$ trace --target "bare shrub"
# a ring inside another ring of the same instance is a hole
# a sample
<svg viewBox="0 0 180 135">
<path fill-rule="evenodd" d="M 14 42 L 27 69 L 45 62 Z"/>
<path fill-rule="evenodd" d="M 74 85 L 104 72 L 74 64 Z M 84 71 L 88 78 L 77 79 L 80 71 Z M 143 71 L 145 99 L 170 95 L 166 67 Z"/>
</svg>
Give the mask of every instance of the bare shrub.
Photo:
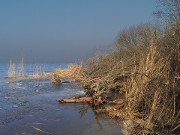
<svg viewBox="0 0 180 135">
<path fill-rule="evenodd" d="M 85 84 L 89 87 L 87 87 L 93 96 L 105 98 L 104 94 L 108 95 L 110 91 L 114 90 L 119 91 L 124 102 L 120 107 L 113 108 L 108 110 L 111 117 L 119 117 L 123 116 L 123 120 L 127 118 L 133 120 L 136 124 L 136 130 L 131 129 L 133 134 L 150 134 L 162 132 L 163 134 L 170 133 L 174 127 L 178 126 L 179 113 L 179 104 L 178 106 L 179 98 L 178 94 L 179 82 L 179 45 L 179 38 L 176 33 L 174 36 L 172 29 L 166 29 L 162 30 L 154 26 L 147 24 L 149 25 L 142 25 L 134 27 L 122 32 L 117 40 L 116 49 L 111 50 L 109 54 L 96 56 L 89 60 L 85 73 L 89 78 L 85 79 Z"/>
</svg>

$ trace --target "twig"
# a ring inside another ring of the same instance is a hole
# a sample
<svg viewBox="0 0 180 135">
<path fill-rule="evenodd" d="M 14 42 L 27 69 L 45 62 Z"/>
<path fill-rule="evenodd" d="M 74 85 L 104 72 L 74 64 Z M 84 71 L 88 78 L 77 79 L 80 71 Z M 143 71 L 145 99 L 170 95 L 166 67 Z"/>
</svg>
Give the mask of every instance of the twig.
<svg viewBox="0 0 180 135">
<path fill-rule="evenodd" d="M 177 126 L 173 129 L 172 130 L 173 133 L 178 127 L 179 129 L 180 125 Z"/>
<path fill-rule="evenodd" d="M 42 130 L 33 126 L 31 127 L 38 131 L 48 134 L 53 135 L 53 134 Z"/>
</svg>

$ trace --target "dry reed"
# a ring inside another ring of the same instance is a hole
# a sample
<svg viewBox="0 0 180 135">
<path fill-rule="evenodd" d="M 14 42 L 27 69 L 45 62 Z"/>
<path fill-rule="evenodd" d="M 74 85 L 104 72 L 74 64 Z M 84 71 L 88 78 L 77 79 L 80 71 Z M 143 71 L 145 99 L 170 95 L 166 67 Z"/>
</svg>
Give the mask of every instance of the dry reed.
<svg viewBox="0 0 180 135">
<path fill-rule="evenodd" d="M 34 79 L 46 77 L 52 77 L 53 75 L 53 73 L 45 73 L 42 69 L 40 65 L 35 65 L 33 69 L 32 68 L 33 72 L 29 74 L 27 72 L 25 75 L 24 63 L 24 59 L 22 58 L 20 62 L 21 63 L 14 63 L 16 62 L 11 60 L 13 59 L 10 59 L 10 61 L 8 73 L 8 78 L 11 79 Z"/>
<path fill-rule="evenodd" d="M 90 93 L 93 97 L 97 97 L 107 98 L 112 91 L 118 92 L 120 96 L 123 101 L 115 107 L 104 110 L 104 111 L 109 113 L 109 116 L 113 118 L 117 117 L 121 119 L 131 119 L 134 123 L 134 128 L 130 129 L 132 134 L 170 134 L 175 133 L 175 128 L 178 133 L 179 118 L 180 113 L 179 112 L 179 66 L 180 68 L 179 59 L 179 49 L 180 42 L 178 34 L 177 32 L 175 36 L 171 31 L 166 34 L 161 35 L 159 31 L 154 27 L 153 30 L 155 31 L 145 31 L 148 29 L 145 27 L 153 27 L 146 24 L 144 28 L 143 26 L 145 32 L 149 33 L 150 32 L 155 34 L 150 34 L 151 37 L 144 36 L 140 33 L 140 38 L 138 34 L 140 27 L 133 28 L 133 34 L 131 34 L 131 29 L 122 33 L 116 45 L 117 49 L 108 53 L 110 54 L 96 56 L 88 61 L 87 67 L 84 71 L 85 76 L 83 81 L 85 85 L 84 88 L 88 89 L 88 93 Z M 130 43 L 131 41 L 135 45 L 128 45 L 125 43 Z M 147 40 L 152 40 L 147 42 L 147 44 L 142 44 Z M 138 37 L 142 40 L 137 41 Z M 137 32 L 137 35 L 134 34 Z"/>
<path fill-rule="evenodd" d="M 60 78 L 75 78 L 80 79 L 82 77 L 82 73 L 81 75 L 83 68 L 83 64 L 81 61 L 80 63 L 74 64 L 69 64 L 67 69 L 63 69 L 63 70 L 60 69 L 56 70 L 55 74 L 54 72 L 54 76 L 58 76 Z"/>
</svg>

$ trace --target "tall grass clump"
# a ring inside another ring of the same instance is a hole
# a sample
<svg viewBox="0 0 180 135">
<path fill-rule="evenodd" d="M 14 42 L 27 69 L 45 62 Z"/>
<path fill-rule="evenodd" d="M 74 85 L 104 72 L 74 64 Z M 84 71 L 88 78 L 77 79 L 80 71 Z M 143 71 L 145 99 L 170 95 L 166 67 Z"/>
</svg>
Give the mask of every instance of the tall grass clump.
<svg viewBox="0 0 180 135">
<path fill-rule="evenodd" d="M 23 57 L 20 62 L 21 63 L 16 64 L 18 63 L 14 63 L 16 62 L 11 60 L 13 59 L 10 59 L 9 68 L 8 73 L 8 77 L 9 79 L 19 77 L 24 77 L 24 62 Z"/>
<path fill-rule="evenodd" d="M 15 78 L 16 76 L 16 68 L 15 64 L 12 60 L 11 58 L 10 61 L 8 73 L 8 78 Z"/>
<path fill-rule="evenodd" d="M 59 78 L 75 78 L 80 79 L 82 76 L 83 67 L 83 63 L 81 62 L 74 64 L 69 64 L 67 69 L 60 69 L 56 70 L 56 73 L 55 71 L 54 76 L 58 77 Z"/>
<path fill-rule="evenodd" d="M 23 57 L 18 65 L 18 76 L 24 77 L 25 73 L 24 66 L 24 60 Z"/>
<path fill-rule="evenodd" d="M 23 57 L 19 63 L 17 63 L 11 59 L 10 60 L 9 68 L 8 73 L 8 78 L 11 79 L 26 79 L 35 78 L 33 79 L 37 78 L 48 77 L 52 77 L 53 75 L 53 73 L 45 73 L 44 68 L 42 68 L 42 66 L 37 64 L 33 65 L 33 68 L 31 64 L 31 66 L 28 72 L 27 70 L 25 73 L 24 65 L 24 61 Z"/>
</svg>

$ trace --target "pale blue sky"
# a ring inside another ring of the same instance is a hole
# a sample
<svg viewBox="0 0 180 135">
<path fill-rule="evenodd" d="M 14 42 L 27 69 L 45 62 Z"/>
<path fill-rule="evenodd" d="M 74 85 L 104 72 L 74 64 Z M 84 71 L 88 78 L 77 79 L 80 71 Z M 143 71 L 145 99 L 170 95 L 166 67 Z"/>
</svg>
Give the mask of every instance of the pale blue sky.
<svg viewBox="0 0 180 135">
<path fill-rule="evenodd" d="M 110 45 L 114 43 L 120 31 L 134 25 L 149 22 L 153 19 L 153 13 L 156 9 L 156 0 L 0 0 L 0 63 L 4 62 L 8 62 L 10 57 L 15 57 L 17 58 L 23 56 L 25 61 L 34 62 L 72 62 L 79 58 L 87 57 L 96 48 L 102 48 Z"/>
</svg>

